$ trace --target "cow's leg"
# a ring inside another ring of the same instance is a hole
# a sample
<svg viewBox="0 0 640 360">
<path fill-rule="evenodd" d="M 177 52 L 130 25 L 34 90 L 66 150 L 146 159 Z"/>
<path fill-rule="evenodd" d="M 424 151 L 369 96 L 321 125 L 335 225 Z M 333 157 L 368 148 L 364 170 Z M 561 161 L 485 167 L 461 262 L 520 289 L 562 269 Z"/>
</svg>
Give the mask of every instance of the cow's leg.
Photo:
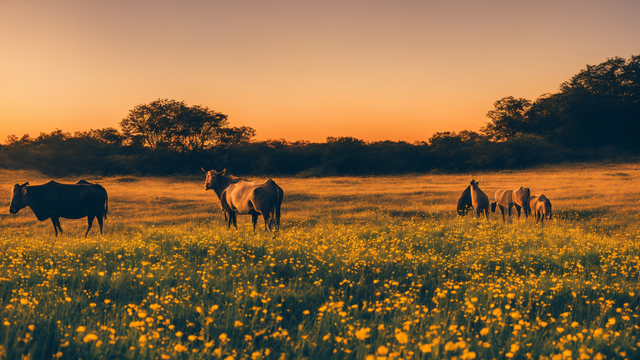
<svg viewBox="0 0 640 360">
<path fill-rule="evenodd" d="M 85 233 L 85 238 L 87 237 L 88 233 L 90 230 L 95 217 L 94 215 L 89 215 L 87 216 L 88 222 L 88 227 Z"/>
<path fill-rule="evenodd" d="M 54 226 L 54 229 L 57 237 L 58 233 L 58 230 L 57 232 L 58 229 L 61 235 L 63 232 L 62 227 L 61 229 L 59 217 L 55 216 L 52 216 L 51 219 Z M 57 227 L 57 231 L 56 229 Z"/>
<path fill-rule="evenodd" d="M 504 207 L 501 205 L 499 205 L 502 215 L 503 219 L 503 223 L 505 223 L 505 218 Z"/>
<path fill-rule="evenodd" d="M 261 214 L 259 213 L 254 211 L 251 215 L 252 215 L 252 218 L 253 230 L 255 234 L 255 230 L 258 217 Z"/>
<path fill-rule="evenodd" d="M 54 227 L 55 236 L 57 237 L 58 236 L 57 225 L 55 220 L 53 219 L 55 218 L 51 218 L 52 223 Z"/>
<path fill-rule="evenodd" d="M 100 234 L 103 235 L 103 220 L 104 220 L 102 215 L 98 215 L 97 218 L 100 230 Z"/>
</svg>

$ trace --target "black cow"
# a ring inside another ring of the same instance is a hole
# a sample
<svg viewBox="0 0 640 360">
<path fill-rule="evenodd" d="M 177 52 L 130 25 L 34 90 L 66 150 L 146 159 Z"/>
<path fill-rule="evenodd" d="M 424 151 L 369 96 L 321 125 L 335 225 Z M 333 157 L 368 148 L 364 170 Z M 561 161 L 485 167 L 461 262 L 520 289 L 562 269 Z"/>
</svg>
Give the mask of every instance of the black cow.
<svg viewBox="0 0 640 360">
<path fill-rule="evenodd" d="M 471 188 L 471 186 L 468 186 L 463 192 L 457 203 L 457 211 L 459 216 L 463 216 L 466 215 L 469 210 L 472 209 Z"/>
<path fill-rule="evenodd" d="M 98 219 L 101 235 L 103 226 L 103 219 L 108 211 L 108 198 L 106 190 L 100 185 L 81 180 L 78 184 L 62 184 L 52 181 L 43 185 L 29 186 L 28 182 L 21 185 L 17 184 L 13 186 L 13 195 L 10 207 L 10 214 L 17 214 L 19 210 L 25 207 L 29 206 L 40 222 L 51 218 L 56 236 L 59 229 L 62 234 L 59 218 L 78 219 L 88 217 L 88 227 L 85 234 L 85 239 L 92 226 L 94 218 Z"/>
</svg>

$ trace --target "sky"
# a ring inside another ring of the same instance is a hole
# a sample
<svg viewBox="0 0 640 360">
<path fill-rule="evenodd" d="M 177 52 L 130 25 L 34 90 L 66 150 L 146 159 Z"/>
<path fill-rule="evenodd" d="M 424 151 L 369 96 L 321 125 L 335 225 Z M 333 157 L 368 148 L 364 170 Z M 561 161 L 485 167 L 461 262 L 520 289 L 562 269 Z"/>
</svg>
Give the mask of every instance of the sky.
<svg viewBox="0 0 640 360">
<path fill-rule="evenodd" d="M 488 121 L 486 115 L 495 101 L 509 95 L 533 100 L 542 94 L 557 92 L 559 86 L 589 64 L 597 64 L 616 56 L 627 58 L 640 54 L 640 0 L 434 1 L 332 1 L 246 1 L 119 1 L 0 1 L 0 144 L 10 135 L 47 133 L 59 129 L 70 132 L 118 126 L 134 106 L 165 98 L 203 106 L 229 116 L 231 126 L 253 126 L 259 140 L 278 139 L 324 142 L 328 136 L 350 136 L 369 141 L 426 141 L 436 131 L 477 130 Z"/>
</svg>

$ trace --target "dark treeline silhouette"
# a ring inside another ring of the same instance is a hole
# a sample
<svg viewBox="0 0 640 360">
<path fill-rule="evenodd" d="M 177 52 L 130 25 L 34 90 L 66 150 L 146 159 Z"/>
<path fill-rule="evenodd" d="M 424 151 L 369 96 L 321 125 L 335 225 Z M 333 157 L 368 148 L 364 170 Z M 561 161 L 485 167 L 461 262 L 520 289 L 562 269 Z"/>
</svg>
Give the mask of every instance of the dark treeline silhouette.
<svg viewBox="0 0 640 360">
<path fill-rule="evenodd" d="M 350 137 L 328 137 L 326 143 L 290 142 L 283 140 L 252 141 L 256 131 L 248 127 L 230 127 L 227 116 L 200 106 L 188 106 L 183 102 L 164 99 L 136 106 L 120 124 L 120 129 L 108 128 L 70 134 L 59 130 L 33 138 L 27 134 L 21 137 L 9 136 L 5 145 L 0 145 L 0 167 L 11 169 L 35 169 L 53 176 L 90 173 L 108 175 L 161 175 L 198 173 L 201 167 L 218 169 L 229 168 L 236 174 L 308 176 L 400 174 L 435 171 L 456 172 L 526 168 L 535 165 L 573 161 L 636 160 L 640 154 L 640 142 L 636 138 L 640 132 L 640 56 L 633 56 L 628 60 L 616 57 L 597 65 L 590 65 L 562 84 L 556 94 L 544 94 L 534 101 L 508 96 L 497 101 L 487 115 L 490 121 L 478 131 L 440 132 L 423 142 L 410 143 L 389 141 L 369 142 Z"/>
</svg>

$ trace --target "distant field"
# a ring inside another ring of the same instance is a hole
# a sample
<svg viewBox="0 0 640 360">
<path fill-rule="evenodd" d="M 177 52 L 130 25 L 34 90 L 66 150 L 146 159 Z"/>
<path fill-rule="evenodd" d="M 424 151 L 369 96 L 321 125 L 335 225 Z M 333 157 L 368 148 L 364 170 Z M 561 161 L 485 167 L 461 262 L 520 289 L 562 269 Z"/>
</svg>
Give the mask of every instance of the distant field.
<svg viewBox="0 0 640 360">
<path fill-rule="evenodd" d="M 239 231 L 227 231 L 214 193 L 203 189 L 204 177 L 83 177 L 102 184 L 109 192 L 109 213 L 104 236 L 100 237 L 96 223 L 85 240 L 86 220 L 60 219 L 64 234 L 55 238 L 50 220 L 39 222 L 27 207 L 17 215 L 9 215 L 10 188 L 16 183 L 42 184 L 51 179 L 33 172 L 0 170 L 0 187 L 7 189 L 0 205 L 0 323 L 0 358 L 53 358 L 203 358 L 203 353 L 222 358 L 457 358 L 626 358 L 640 358 L 640 164 L 618 164 L 608 166 L 577 165 L 521 171 L 474 174 L 320 178 L 316 179 L 274 178 L 285 191 L 282 213 L 282 229 L 278 235 L 266 234 L 261 226 L 253 235 L 249 217 L 238 216 Z M 470 216 L 459 218 L 455 211 L 457 199 L 472 178 L 482 178 L 480 186 L 492 201 L 496 189 L 513 189 L 521 185 L 531 188 L 532 194 L 547 194 L 557 217 L 542 228 L 531 219 L 502 223 L 500 212 L 491 214 L 489 222 Z M 54 180 L 69 183 L 79 181 L 79 177 Z"/>
</svg>

